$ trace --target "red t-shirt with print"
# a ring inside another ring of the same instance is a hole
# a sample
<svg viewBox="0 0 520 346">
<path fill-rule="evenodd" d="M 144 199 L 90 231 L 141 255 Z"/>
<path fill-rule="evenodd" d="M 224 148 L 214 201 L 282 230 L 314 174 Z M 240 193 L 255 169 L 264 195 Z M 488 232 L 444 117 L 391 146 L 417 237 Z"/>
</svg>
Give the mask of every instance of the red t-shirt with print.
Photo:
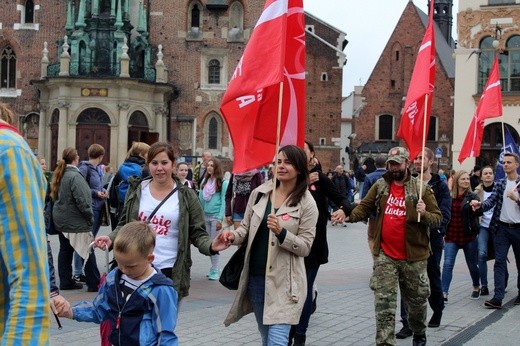
<svg viewBox="0 0 520 346">
<path fill-rule="evenodd" d="M 393 259 L 400 260 L 406 260 L 407 258 L 405 239 L 406 208 L 405 203 L 405 193 L 404 186 L 400 186 L 392 182 L 390 188 L 390 193 L 383 213 L 382 234 L 381 247 L 386 255 Z"/>
</svg>

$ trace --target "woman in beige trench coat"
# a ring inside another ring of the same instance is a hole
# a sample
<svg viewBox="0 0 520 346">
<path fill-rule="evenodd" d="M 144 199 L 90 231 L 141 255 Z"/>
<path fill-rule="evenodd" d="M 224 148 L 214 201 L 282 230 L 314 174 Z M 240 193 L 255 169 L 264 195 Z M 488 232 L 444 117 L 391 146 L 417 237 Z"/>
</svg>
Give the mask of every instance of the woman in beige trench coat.
<svg viewBox="0 0 520 346">
<path fill-rule="evenodd" d="M 240 227 L 232 231 L 224 231 L 221 237 L 236 245 L 247 245 L 244 268 L 242 272 L 236 298 L 224 323 L 228 326 L 250 312 L 254 312 L 262 339 L 262 345 L 287 345 L 291 325 L 298 323 L 306 296 L 306 274 L 303 258 L 309 254 L 314 238 L 318 212 L 314 199 L 308 190 L 308 175 L 306 155 L 302 149 L 296 146 L 290 145 L 280 149 L 277 156 L 278 164 L 278 176 L 274 199 L 270 199 L 273 192 L 273 182 L 269 181 L 260 186 L 252 192 Z M 274 214 L 272 210 L 272 200 L 274 200 Z"/>
</svg>

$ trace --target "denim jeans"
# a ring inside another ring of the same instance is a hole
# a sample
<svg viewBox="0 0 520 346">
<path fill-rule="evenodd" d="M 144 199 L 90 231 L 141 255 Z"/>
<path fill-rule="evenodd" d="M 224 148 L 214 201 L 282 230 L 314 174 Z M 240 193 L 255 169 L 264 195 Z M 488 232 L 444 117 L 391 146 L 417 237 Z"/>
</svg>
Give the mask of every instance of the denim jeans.
<svg viewBox="0 0 520 346">
<path fill-rule="evenodd" d="M 497 231 L 494 238 L 495 253 L 494 276 L 494 281 L 495 287 L 494 298 L 502 301 L 504 297 L 504 293 L 506 284 L 507 262 L 507 256 L 510 246 L 512 246 L 515 257 L 517 272 L 520 268 L 520 228 L 510 228 L 498 223 Z M 517 276 L 517 287 L 520 293 L 520 275 Z"/>
<path fill-rule="evenodd" d="M 93 234 L 94 238 L 95 238 L 101 226 L 102 220 L 102 210 L 99 210 L 93 209 Z M 83 274 L 83 265 L 84 263 L 82 258 L 75 252 L 74 251 L 73 260 L 73 274 L 74 276 Z"/>
<path fill-rule="evenodd" d="M 488 287 L 487 263 L 487 259 L 488 243 L 490 234 L 489 232 L 489 228 L 481 226 L 478 237 L 478 265 L 480 277 L 480 282 L 482 287 Z"/>
<path fill-rule="evenodd" d="M 476 238 L 463 246 L 460 246 L 454 243 L 446 243 L 444 249 L 444 262 L 442 274 L 442 288 L 444 293 L 447 294 L 452 280 L 452 274 L 457 254 L 459 249 L 463 250 L 472 281 L 473 287 L 479 287 L 480 282 L 479 282 L 478 255 L 478 240 Z"/>
<path fill-rule="evenodd" d="M 312 313 L 312 304 L 314 296 L 313 288 L 315 280 L 319 270 L 319 266 L 315 267 L 306 267 L 307 287 L 307 295 L 300 318 L 299 322 L 295 329 L 296 334 L 305 335 L 308 327 L 310 318 Z"/>
<path fill-rule="evenodd" d="M 262 340 L 262 346 L 287 346 L 288 344 L 291 325 L 287 324 L 281 324 L 267 325 L 263 324 L 264 299 L 265 295 L 265 276 L 249 276 L 248 285 L 248 293 L 253 309 L 257 323 L 259 332 L 260 332 Z"/>
<path fill-rule="evenodd" d="M 213 214 L 209 214 L 205 213 L 204 215 L 205 221 L 205 225 L 206 231 L 209 235 L 212 240 L 218 235 L 219 231 L 218 232 L 216 228 L 217 226 L 217 222 L 219 221 L 218 216 L 219 215 Z M 212 255 L 210 256 L 211 260 L 211 269 L 214 270 L 218 270 L 219 268 L 219 256 L 218 254 L 216 255 Z"/>
</svg>

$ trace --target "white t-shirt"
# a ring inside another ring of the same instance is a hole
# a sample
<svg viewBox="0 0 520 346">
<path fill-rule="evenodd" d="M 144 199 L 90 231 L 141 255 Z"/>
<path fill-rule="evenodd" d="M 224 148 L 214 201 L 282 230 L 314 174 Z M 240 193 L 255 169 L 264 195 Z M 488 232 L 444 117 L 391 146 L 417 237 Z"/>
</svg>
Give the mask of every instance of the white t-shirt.
<svg viewBox="0 0 520 346">
<path fill-rule="evenodd" d="M 156 245 L 154 251 L 155 258 L 153 264 L 157 269 L 172 268 L 176 260 L 178 249 L 179 221 L 179 205 L 178 192 L 175 192 L 159 209 L 152 218 L 149 223 L 150 227 L 156 232 Z M 156 199 L 150 194 L 149 181 L 140 184 L 142 189 L 139 210 L 139 220 L 146 222 L 149 216 L 161 201 Z"/>
<path fill-rule="evenodd" d="M 520 223 L 520 214 L 518 211 L 518 206 L 516 202 L 511 199 L 507 197 L 507 192 L 514 190 L 517 195 L 518 191 L 516 187 L 516 182 L 513 180 L 507 180 L 507 182 L 503 197 L 503 203 L 499 219 L 503 222 L 508 223 Z"/>
</svg>

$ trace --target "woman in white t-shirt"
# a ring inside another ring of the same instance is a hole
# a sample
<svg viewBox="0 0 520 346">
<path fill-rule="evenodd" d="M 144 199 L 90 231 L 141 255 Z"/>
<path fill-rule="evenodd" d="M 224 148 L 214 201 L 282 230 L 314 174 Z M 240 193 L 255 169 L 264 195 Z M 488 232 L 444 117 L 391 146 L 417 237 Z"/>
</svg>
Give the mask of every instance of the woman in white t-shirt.
<svg viewBox="0 0 520 346">
<path fill-rule="evenodd" d="M 152 145 L 149 150 L 146 162 L 152 176 L 146 179 L 134 178 L 129 179 L 129 187 L 119 224 L 109 236 L 101 236 L 96 239 L 96 246 L 103 248 L 112 244 L 120 228 L 127 223 L 134 220 L 146 221 L 156 233 L 156 242 L 153 265 L 173 280 L 174 286 L 178 291 L 180 299 L 188 295 L 191 264 L 191 244 L 198 248 L 200 252 L 206 255 L 216 255 L 220 251 L 229 247 L 217 237 L 212 241 L 205 230 L 204 218 L 201 206 L 193 189 L 182 184 L 174 177 L 175 157 L 173 153 L 173 147 L 168 143 L 159 142 Z"/>
</svg>

